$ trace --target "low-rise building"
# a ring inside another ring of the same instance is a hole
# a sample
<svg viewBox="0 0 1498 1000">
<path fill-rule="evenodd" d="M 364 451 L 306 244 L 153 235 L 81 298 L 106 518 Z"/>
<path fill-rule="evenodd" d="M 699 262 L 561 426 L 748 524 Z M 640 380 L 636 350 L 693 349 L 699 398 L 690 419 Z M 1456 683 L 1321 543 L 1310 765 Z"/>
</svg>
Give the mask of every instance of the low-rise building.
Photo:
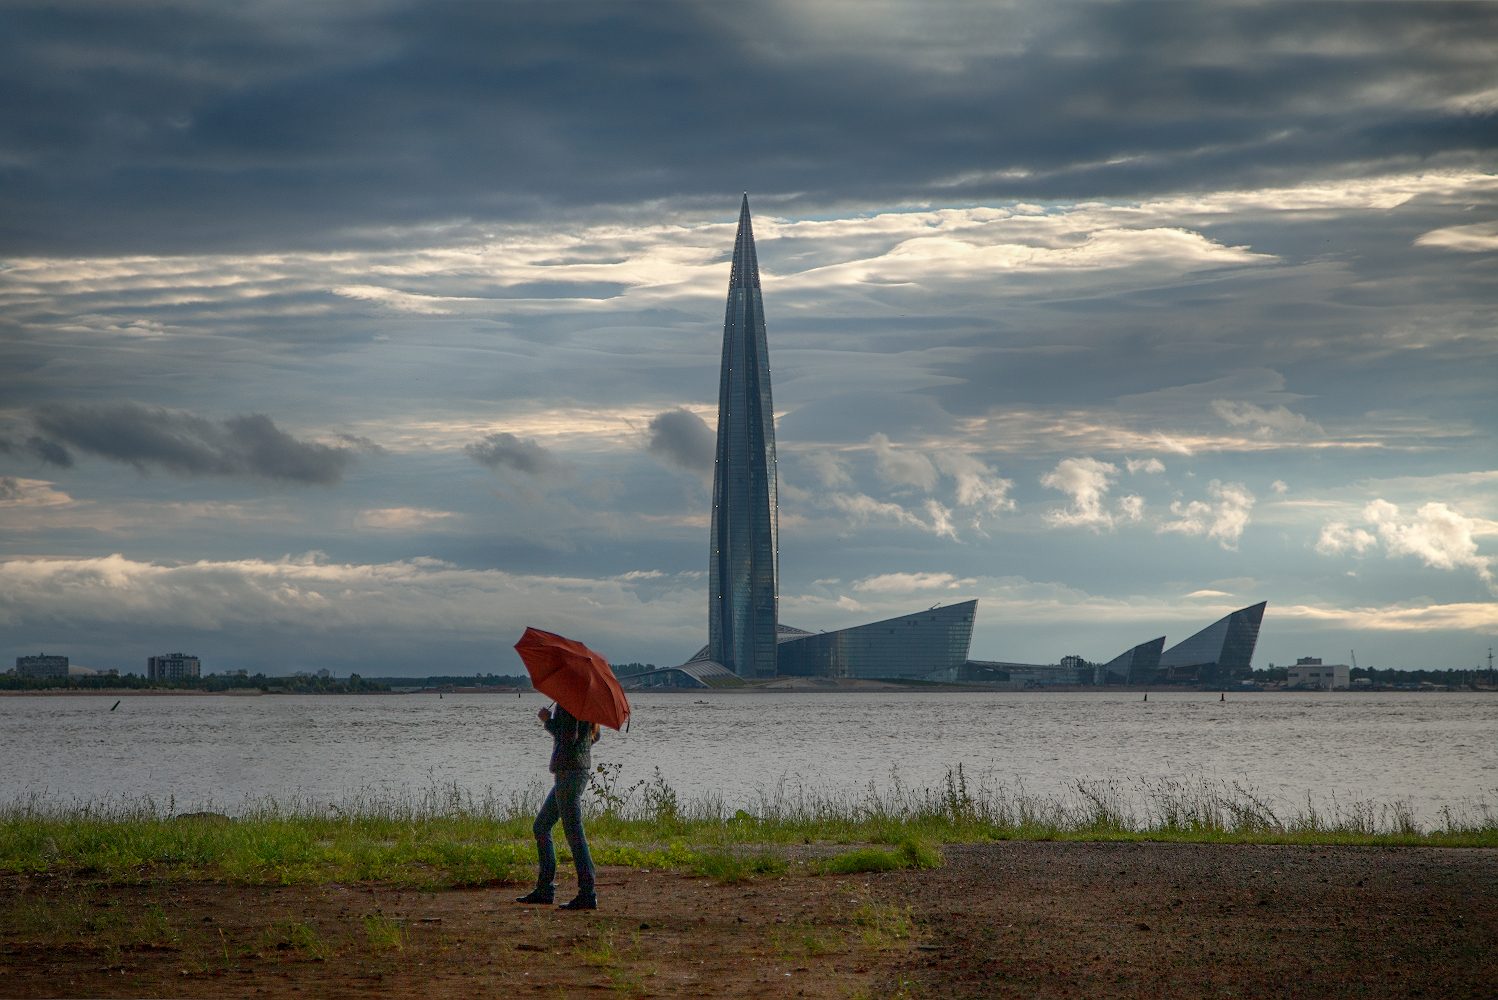
<svg viewBox="0 0 1498 1000">
<path fill-rule="evenodd" d="M 35 656 L 21 656 L 16 659 L 15 675 L 23 677 L 69 677 L 69 658 L 65 656 L 40 653 Z"/>
<path fill-rule="evenodd" d="M 1345 664 L 1324 665 L 1320 658 L 1303 657 L 1298 659 L 1296 665 L 1287 668 L 1286 687 L 1291 688 L 1301 687 L 1311 689 L 1330 690 L 1347 689 L 1350 685 L 1350 666 Z"/>
<path fill-rule="evenodd" d="M 172 681 L 201 677 L 201 668 L 199 658 L 178 652 L 170 654 L 149 657 L 147 679 L 152 680 Z"/>
</svg>

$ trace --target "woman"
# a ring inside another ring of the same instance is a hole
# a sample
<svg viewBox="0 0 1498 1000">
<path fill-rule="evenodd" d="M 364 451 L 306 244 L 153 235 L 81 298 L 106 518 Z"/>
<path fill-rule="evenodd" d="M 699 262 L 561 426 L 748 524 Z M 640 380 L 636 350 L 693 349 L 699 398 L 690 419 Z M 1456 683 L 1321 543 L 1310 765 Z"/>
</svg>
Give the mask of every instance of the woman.
<svg viewBox="0 0 1498 1000">
<path fill-rule="evenodd" d="M 574 910 L 597 909 L 594 869 L 582 825 L 581 798 L 591 767 L 591 746 L 599 737 L 598 727 L 593 723 L 579 720 L 559 705 L 554 715 L 544 707 L 537 715 L 555 742 L 549 768 L 555 777 L 555 783 L 533 826 L 538 851 L 539 867 L 536 889 L 516 901 L 523 903 L 550 904 L 554 902 L 556 859 L 550 832 L 560 817 L 573 856 L 578 884 L 578 896 L 559 908 Z"/>
</svg>

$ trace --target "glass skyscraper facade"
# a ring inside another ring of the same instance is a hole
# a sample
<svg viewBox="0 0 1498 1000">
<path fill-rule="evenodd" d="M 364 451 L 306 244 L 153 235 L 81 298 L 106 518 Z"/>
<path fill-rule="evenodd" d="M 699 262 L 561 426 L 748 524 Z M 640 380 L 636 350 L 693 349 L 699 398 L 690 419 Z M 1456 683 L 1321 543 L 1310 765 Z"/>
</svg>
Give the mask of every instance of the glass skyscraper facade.
<svg viewBox="0 0 1498 1000">
<path fill-rule="evenodd" d="M 973 600 L 866 625 L 825 633 L 799 633 L 787 629 L 779 647 L 780 674 L 799 676 L 866 678 L 917 678 L 945 672 L 953 679 L 967 659 L 974 625 L 977 600 Z"/>
<path fill-rule="evenodd" d="M 1267 601 L 1234 612 L 1167 650 L 1160 657 L 1157 678 L 1161 683 L 1178 682 L 1211 684 L 1229 681 L 1248 675 Z"/>
<path fill-rule="evenodd" d="M 710 545 L 708 650 L 711 659 L 742 677 L 774 677 L 777 673 L 778 572 L 778 512 L 774 420 L 765 324 L 750 212 L 746 193 L 741 208 L 731 268 L 723 337 Z"/>
</svg>

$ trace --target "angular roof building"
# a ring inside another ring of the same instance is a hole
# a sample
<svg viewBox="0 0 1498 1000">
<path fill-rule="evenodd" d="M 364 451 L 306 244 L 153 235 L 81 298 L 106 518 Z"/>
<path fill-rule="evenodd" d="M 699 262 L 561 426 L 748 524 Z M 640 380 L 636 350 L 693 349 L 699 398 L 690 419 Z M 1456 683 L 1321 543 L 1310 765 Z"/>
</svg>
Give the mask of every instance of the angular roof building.
<svg viewBox="0 0 1498 1000">
<path fill-rule="evenodd" d="M 782 635 L 779 647 L 779 672 L 784 675 L 865 678 L 921 678 L 947 671 L 953 678 L 966 661 L 974 628 L 977 600 L 973 600 L 883 621 L 826 633 L 802 633 L 797 630 Z"/>
<path fill-rule="evenodd" d="M 778 573 L 778 511 L 774 421 L 766 331 L 751 219 L 746 193 L 742 202 L 731 268 L 723 337 L 716 450 L 711 519 L 709 583 L 709 658 L 739 677 L 774 677 L 777 673 Z"/>
<path fill-rule="evenodd" d="M 1130 684 L 1153 678 L 1158 668 L 1165 640 L 1163 636 L 1135 646 L 1100 667 L 1100 684 Z"/>
<path fill-rule="evenodd" d="M 1165 651 L 1161 655 L 1154 683 L 1191 683 L 1212 684 L 1231 680 L 1248 675 L 1267 601 L 1234 612 Z"/>
</svg>

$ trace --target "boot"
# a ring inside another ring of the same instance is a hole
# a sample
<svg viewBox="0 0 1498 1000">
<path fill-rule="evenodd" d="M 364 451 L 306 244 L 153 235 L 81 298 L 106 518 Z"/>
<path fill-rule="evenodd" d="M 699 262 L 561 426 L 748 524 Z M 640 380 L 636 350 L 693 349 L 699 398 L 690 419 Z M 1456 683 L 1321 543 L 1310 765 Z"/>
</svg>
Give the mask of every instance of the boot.
<svg viewBox="0 0 1498 1000">
<path fill-rule="evenodd" d="M 596 910 L 598 905 L 595 892 L 589 891 L 579 891 L 578 895 L 568 903 L 562 904 L 557 908 L 568 910 Z"/>
<path fill-rule="evenodd" d="M 555 887 L 551 886 L 541 887 L 539 886 L 530 893 L 515 900 L 519 903 L 530 904 L 550 904 L 554 902 Z"/>
</svg>

